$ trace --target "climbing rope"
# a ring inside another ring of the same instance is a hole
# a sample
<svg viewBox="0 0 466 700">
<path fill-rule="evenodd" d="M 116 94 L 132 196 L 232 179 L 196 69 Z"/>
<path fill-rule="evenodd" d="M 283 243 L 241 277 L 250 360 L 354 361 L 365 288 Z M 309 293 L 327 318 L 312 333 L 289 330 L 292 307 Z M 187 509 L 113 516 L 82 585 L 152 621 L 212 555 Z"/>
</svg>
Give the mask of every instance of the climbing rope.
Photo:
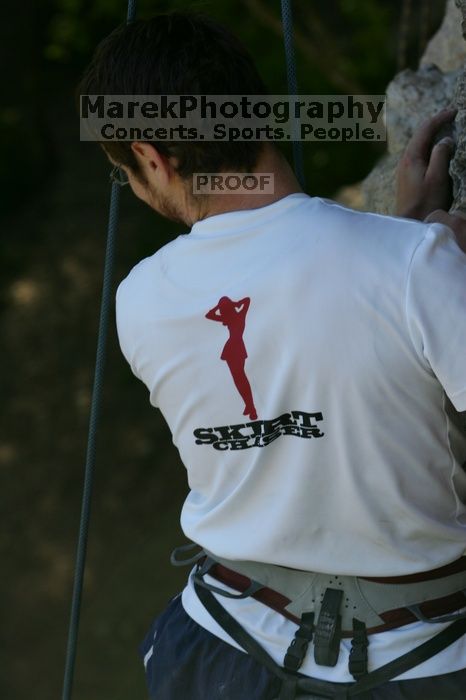
<svg viewBox="0 0 466 700">
<path fill-rule="evenodd" d="M 418 43 L 417 54 L 417 62 L 420 61 L 426 48 L 430 36 L 432 19 L 432 0 L 419 0 L 416 7 L 417 17 L 413 7 L 413 0 L 403 0 L 398 32 L 397 65 L 398 72 L 407 68 L 410 62 L 410 44 L 413 33 L 417 32 L 417 39 Z"/>
<path fill-rule="evenodd" d="M 407 67 L 407 53 L 411 20 L 412 6 L 412 0 L 403 0 L 403 1 L 398 34 L 399 36 L 397 56 L 397 68 L 399 72 Z"/>
<path fill-rule="evenodd" d="M 288 91 L 290 96 L 294 96 L 298 95 L 298 91 L 295 55 L 293 37 L 293 20 L 292 15 L 291 0 L 281 0 L 281 10 L 286 64 Z M 305 189 L 305 178 L 304 171 L 302 142 L 297 137 L 296 129 L 296 122 L 293 126 L 293 153 L 294 169 L 298 180 L 302 188 Z"/>
<path fill-rule="evenodd" d="M 109 322 L 110 315 L 113 305 L 112 283 L 114 263 L 115 242 L 118 225 L 120 194 L 120 185 L 113 180 L 111 190 L 102 294 L 92 398 L 90 415 L 81 512 L 71 607 L 62 696 L 63 700 L 70 700 L 72 691 L 80 616 L 83 584 L 87 546 L 96 449 L 96 438 L 100 412 Z M 136 10 L 136 0 L 128 0 L 127 15 L 127 23 L 134 21 Z"/>
<path fill-rule="evenodd" d="M 96 449 L 96 440 L 101 404 L 107 342 L 110 314 L 113 308 L 112 284 L 115 252 L 115 243 L 118 225 L 120 198 L 120 185 L 113 180 L 111 190 L 101 304 L 93 388 L 90 414 L 81 511 L 72 598 L 65 665 L 62 700 L 70 700 L 72 692 L 80 617 L 90 517 Z M 297 86 L 290 0 L 282 0 L 283 23 L 289 92 L 293 95 L 297 95 Z M 304 188 L 304 180 L 301 142 L 293 142 L 295 168 L 299 182 Z M 136 0 L 128 0 L 126 23 L 134 21 L 136 13 Z"/>
</svg>

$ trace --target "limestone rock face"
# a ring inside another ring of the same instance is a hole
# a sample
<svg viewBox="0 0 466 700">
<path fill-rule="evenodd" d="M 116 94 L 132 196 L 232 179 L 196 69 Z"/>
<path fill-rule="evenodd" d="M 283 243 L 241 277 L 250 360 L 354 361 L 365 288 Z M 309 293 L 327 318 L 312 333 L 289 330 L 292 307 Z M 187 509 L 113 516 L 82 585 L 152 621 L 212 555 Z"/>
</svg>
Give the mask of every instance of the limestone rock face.
<svg viewBox="0 0 466 700">
<path fill-rule="evenodd" d="M 462 36 L 462 27 L 466 29 L 466 0 L 448 0 L 444 21 L 436 34 L 429 43 L 417 71 L 408 69 L 398 73 L 387 88 L 387 153 L 379 162 L 367 178 L 359 185 L 359 194 L 355 185 L 351 186 L 352 201 L 348 204 L 355 208 L 387 214 L 395 214 L 395 188 L 396 168 L 400 157 L 414 131 L 425 119 L 451 104 L 456 104 L 459 110 L 455 123 L 457 146 L 450 170 L 453 181 L 454 207 L 466 210 L 466 71 L 464 66 L 466 59 L 466 43 Z M 346 197 L 344 188 L 341 192 L 341 202 Z"/>
<path fill-rule="evenodd" d="M 455 0 L 448 0 L 444 19 L 440 28 L 428 44 L 419 65 L 435 64 L 439 69 L 445 73 L 460 68 L 466 62 L 466 43 L 463 39 L 461 25 L 461 18 L 456 5 Z"/>
<path fill-rule="evenodd" d="M 453 182 L 453 204 L 452 209 L 460 209 L 466 212 L 466 68 L 464 65 L 459 76 L 456 86 L 455 102 L 458 108 L 458 113 L 455 120 L 456 136 L 457 141 L 455 154 L 450 165 L 450 172 Z M 456 4 L 461 13 L 461 24 L 463 33 L 463 37 L 466 37 L 466 0 L 456 0 Z"/>
<path fill-rule="evenodd" d="M 373 169 L 370 174 L 360 185 L 362 206 L 360 208 L 366 211 L 376 212 L 381 214 L 394 215 L 395 211 L 396 182 L 395 173 L 399 158 L 399 154 L 386 154 L 376 165 Z"/>
<path fill-rule="evenodd" d="M 387 146 L 389 154 L 400 154 L 405 148 L 414 130 L 426 119 L 454 101 L 456 81 L 459 75 L 459 71 L 444 73 L 433 64 L 424 65 L 416 71 L 407 69 L 399 73 L 387 87 Z"/>
</svg>

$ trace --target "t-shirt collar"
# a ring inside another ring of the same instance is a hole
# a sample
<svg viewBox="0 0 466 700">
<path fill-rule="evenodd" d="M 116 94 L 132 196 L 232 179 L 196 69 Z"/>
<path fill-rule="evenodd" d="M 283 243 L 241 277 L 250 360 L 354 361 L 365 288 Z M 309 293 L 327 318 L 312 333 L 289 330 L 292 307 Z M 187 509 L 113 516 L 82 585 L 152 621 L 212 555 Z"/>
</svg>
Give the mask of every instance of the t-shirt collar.
<svg viewBox="0 0 466 700">
<path fill-rule="evenodd" d="M 212 215 L 193 224 L 190 235 L 196 236 L 200 235 L 216 233 L 220 235 L 227 230 L 239 230 L 252 227 L 258 224 L 262 224 L 266 221 L 283 213 L 301 202 L 306 201 L 310 199 L 309 195 L 302 193 L 293 193 L 262 207 L 249 209 L 234 210 Z"/>
</svg>

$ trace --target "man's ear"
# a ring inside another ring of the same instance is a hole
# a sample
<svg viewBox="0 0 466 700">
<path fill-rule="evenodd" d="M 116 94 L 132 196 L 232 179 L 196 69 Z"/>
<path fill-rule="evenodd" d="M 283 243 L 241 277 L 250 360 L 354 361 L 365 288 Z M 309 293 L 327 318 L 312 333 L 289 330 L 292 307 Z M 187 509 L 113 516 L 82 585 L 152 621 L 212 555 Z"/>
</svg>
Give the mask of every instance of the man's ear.
<svg viewBox="0 0 466 700">
<path fill-rule="evenodd" d="M 135 156 L 142 171 L 149 175 L 155 175 L 164 179 L 169 179 L 173 171 L 173 167 L 167 157 L 163 155 L 155 148 L 153 144 L 146 142 L 131 142 L 131 148 Z"/>
</svg>

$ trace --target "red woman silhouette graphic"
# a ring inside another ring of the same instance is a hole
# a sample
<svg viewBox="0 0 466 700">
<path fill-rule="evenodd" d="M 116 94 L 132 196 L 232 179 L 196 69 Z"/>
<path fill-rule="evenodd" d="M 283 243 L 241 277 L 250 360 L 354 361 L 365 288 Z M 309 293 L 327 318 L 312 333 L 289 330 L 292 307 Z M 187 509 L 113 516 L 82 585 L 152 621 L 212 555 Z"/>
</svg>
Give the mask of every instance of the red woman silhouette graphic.
<svg viewBox="0 0 466 700">
<path fill-rule="evenodd" d="M 258 419 L 250 385 L 244 369 L 247 356 L 246 348 L 243 339 L 246 317 L 250 304 L 250 298 L 245 298 L 235 302 L 225 296 L 219 299 L 219 303 L 205 315 L 207 319 L 220 322 L 228 328 L 230 335 L 223 349 L 220 359 L 226 361 L 231 373 L 235 385 L 245 403 L 245 408 L 243 414 L 248 416 L 253 420 Z"/>
</svg>

